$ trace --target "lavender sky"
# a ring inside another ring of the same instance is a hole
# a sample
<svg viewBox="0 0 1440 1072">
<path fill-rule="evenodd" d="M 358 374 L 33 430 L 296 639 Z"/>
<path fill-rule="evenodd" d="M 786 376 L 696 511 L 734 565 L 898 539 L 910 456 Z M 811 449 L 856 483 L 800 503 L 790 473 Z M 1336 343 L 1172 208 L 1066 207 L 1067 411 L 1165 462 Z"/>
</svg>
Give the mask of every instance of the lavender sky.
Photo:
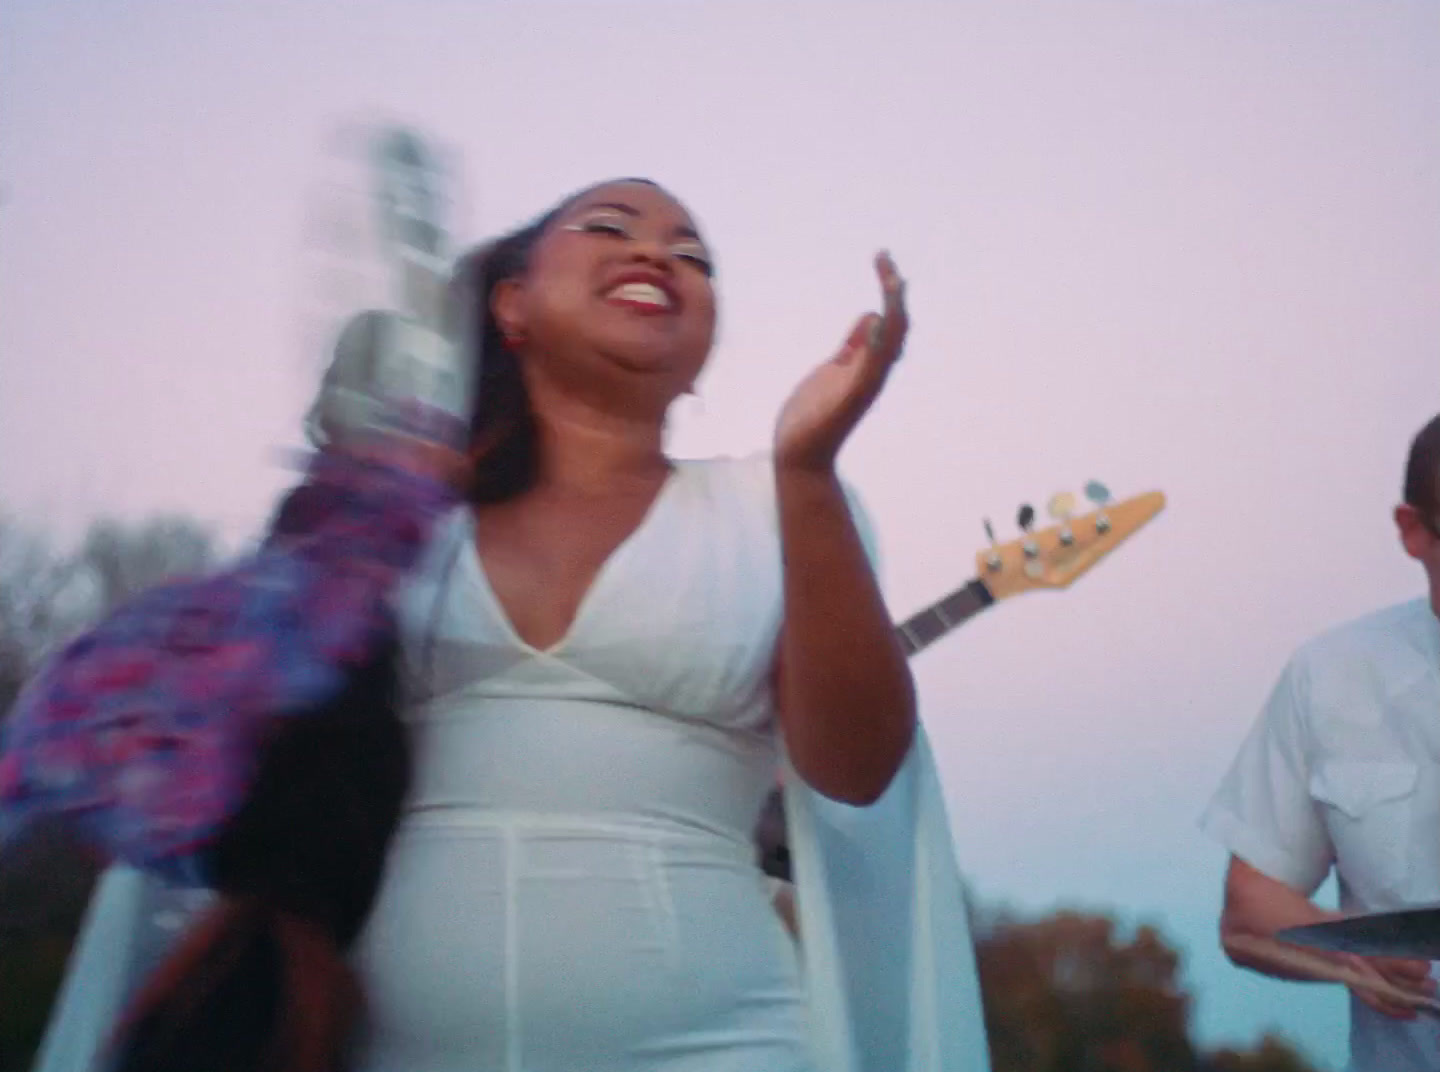
<svg viewBox="0 0 1440 1072">
<path fill-rule="evenodd" d="M 906 361 L 843 460 L 880 528 L 888 599 L 899 617 L 969 578 L 985 515 L 1010 535 L 1016 506 L 1101 477 L 1121 496 L 1163 487 L 1172 503 L 1162 518 L 1070 591 L 1007 602 L 916 662 L 964 865 L 982 896 L 1028 909 L 1091 905 L 1157 924 L 1183 949 L 1203 1040 L 1247 1040 L 1276 1025 L 1322 1060 L 1338 1066 L 1346 1027 L 1340 992 L 1262 981 L 1225 965 L 1214 940 L 1222 857 L 1194 822 L 1293 645 L 1331 622 L 1420 592 L 1420 576 L 1397 550 L 1389 522 L 1408 436 L 1440 407 L 1435 351 L 1440 319 L 1440 4 L 1375 0 L 1067 0 L 1050 3 L 487 2 L 260 0 L 6 0 L 0 17 L 0 507 L 68 539 L 94 514 L 192 513 L 239 539 L 253 532 L 287 479 L 272 450 L 293 443 L 319 359 L 311 349 L 321 280 L 302 236 L 334 122 L 373 110 L 422 125 L 453 144 L 468 173 L 467 238 L 508 227 L 591 179 L 644 173 L 669 185 L 693 207 L 719 256 L 724 335 L 696 402 L 678 410 L 674 449 L 689 456 L 763 448 L 784 394 L 875 299 L 869 256 L 888 245 L 910 281 L 914 325 Z"/>
</svg>

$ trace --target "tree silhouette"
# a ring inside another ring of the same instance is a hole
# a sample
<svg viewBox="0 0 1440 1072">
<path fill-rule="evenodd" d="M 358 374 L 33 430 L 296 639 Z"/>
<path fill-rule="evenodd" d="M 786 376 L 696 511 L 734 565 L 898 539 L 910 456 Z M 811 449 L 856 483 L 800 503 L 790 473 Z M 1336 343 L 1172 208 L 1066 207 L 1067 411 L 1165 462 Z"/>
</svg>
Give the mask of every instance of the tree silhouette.
<svg viewBox="0 0 1440 1072">
<path fill-rule="evenodd" d="M 1277 1039 L 1267 1039 L 1256 1051 L 1227 1050 L 1211 1056 L 1198 1053 L 1189 1034 L 1190 998 L 1179 985 L 1180 955 L 1149 925 L 1123 935 L 1114 920 L 1102 915 L 1065 912 L 1025 923 L 1003 913 L 992 914 L 977 932 L 976 949 L 994 1072 L 1314 1072 L 1298 1055 Z"/>
<path fill-rule="evenodd" d="M 54 556 L 41 538 L 9 518 L 0 516 L 0 716 L 7 712 L 25 678 L 44 652 L 83 621 L 85 596 L 75 597 L 79 584 L 75 558 Z"/>
<path fill-rule="evenodd" d="M 208 530 L 186 519 L 170 517 L 131 525 L 101 520 L 89 529 L 76 552 L 56 555 L 41 538 L 11 520 L 0 518 L 0 716 L 7 713 L 27 676 L 50 650 L 116 605 L 174 575 L 198 573 L 213 566 L 217 557 L 215 542 Z M 16 835 L 0 827 L 0 1023 L 0 1072 L 16 1072 L 28 1068 L 39 1041 L 76 932 L 92 892 L 101 863 L 58 823 L 46 821 Z"/>
<path fill-rule="evenodd" d="M 1274 1036 L 1265 1036 L 1254 1050 L 1246 1051 L 1223 1049 L 1206 1057 L 1201 1072 L 1313 1072 L 1312 1067 L 1290 1046 Z"/>
</svg>

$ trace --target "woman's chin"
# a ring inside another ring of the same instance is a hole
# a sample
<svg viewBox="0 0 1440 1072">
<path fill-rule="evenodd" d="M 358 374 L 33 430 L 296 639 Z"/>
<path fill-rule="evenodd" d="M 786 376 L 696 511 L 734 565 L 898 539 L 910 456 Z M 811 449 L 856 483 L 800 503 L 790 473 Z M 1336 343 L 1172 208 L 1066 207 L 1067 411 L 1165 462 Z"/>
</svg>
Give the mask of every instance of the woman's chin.
<svg viewBox="0 0 1440 1072">
<path fill-rule="evenodd" d="M 650 378 L 669 376 L 683 379 L 683 370 L 695 362 L 677 351 L 672 340 L 650 339 L 632 339 L 616 340 L 610 345 L 603 348 L 601 352 L 610 364 L 628 374 Z"/>
</svg>

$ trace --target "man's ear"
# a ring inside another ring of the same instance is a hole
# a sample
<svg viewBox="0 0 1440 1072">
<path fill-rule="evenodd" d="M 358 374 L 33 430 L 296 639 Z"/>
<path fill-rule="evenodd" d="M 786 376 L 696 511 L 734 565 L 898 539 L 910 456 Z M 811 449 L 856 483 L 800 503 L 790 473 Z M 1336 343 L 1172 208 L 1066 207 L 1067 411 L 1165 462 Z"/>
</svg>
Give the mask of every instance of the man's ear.
<svg viewBox="0 0 1440 1072">
<path fill-rule="evenodd" d="M 1402 503 L 1394 509 L 1394 518 L 1402 547 L 1412 558 L 1423 560 L 1430 557 L 1437 539 L 1418 510 L 1409 504 Z"/>
</svg>

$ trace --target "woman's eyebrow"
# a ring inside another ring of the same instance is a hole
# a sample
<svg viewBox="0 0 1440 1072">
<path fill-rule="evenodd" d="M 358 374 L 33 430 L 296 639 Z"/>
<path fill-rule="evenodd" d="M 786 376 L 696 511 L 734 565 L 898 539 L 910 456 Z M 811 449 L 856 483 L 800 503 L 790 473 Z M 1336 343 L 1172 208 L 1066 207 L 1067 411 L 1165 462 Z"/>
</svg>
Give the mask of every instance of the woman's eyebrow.
<svg viewBox="0 0 1440 1072">
<path fill-rule="evenodd" d="M 618 202 L 595 202 L 580 206 L 580 211 L 589 211 L 599 209 L 607 209 L 614 210 L 633 217 L 637 217 L 641 215 L 640 211 L 631 205 Z"/>
<path fill-rule="evenodd" d="M 592 202 L 578 207 L 576 211 L 581 212 L 600 210 L 609 210 L 616 211 L 631 217 L 638 218 L 644 214 L 634 206 L 620 202 Z M 692 225 L 683 224 L 676 227 L 672 232 L 675 236 L 700 241 L 701 237 L 698 232 Z"/>
</svg>

